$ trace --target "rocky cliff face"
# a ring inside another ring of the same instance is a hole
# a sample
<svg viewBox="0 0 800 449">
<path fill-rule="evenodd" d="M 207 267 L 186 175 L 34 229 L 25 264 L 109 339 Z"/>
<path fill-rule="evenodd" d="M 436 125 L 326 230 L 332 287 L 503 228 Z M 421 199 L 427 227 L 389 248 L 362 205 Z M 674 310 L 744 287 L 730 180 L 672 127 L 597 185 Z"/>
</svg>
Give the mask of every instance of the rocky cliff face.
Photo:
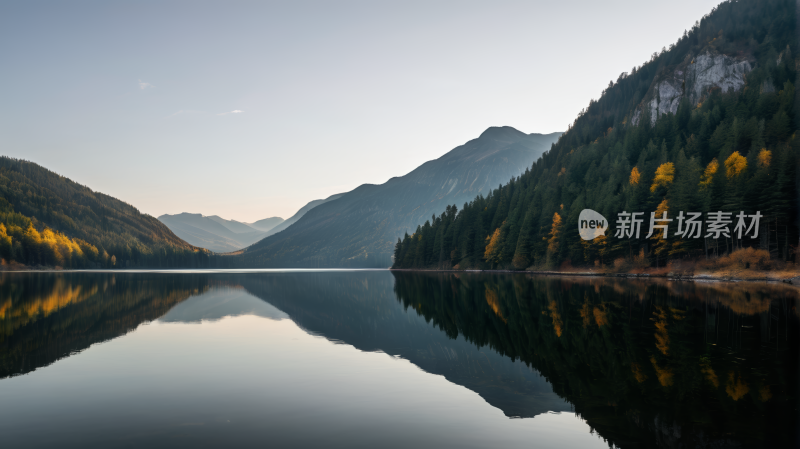
<svg viewBox="0 0 800 449">
<path fill-rule="evenodd" d="M 643 114 L 649 115 L 651 124 L 655 123 L 659 116 L 669 113 L 676 113 L 682 99 L 686 98 L 693 104 L 699 103 L 710 90 L 717 88 L 724 92 L 740 90 L 745 84 L 746 76 L 753 68 L 752 61 L 746 57 L 716 54 L 711 50 L 707 50 L 694 58 L 689 57 L 682 63 L 657 76 L 645 97 L 644 101 L 637 107 L 632 116 L 631 123 L 637 125 Z"/>
</svg>

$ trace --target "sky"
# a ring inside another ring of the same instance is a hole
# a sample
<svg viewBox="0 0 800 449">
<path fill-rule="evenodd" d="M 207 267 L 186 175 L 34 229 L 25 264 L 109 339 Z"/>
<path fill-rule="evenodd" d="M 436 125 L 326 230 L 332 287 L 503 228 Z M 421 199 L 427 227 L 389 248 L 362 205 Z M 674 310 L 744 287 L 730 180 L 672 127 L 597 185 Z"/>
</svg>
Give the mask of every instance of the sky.
<svg viewBox="0 0 800 449">
<path fill-rule="evenodd" d="M 250 2 L 196 1 L 120 2 L 5 1 L 0 4 L 0 154 L 30 160 L 97 191 L 114 196 L 153 216 L 190 212 L 249 222 L 272 216 L 288 218 L 309 201 L 402 175 L 476 137 L 490 126 L 511 126 L 527 133 L 563 132 L 585 106 L 622 73 L 647 61 L 652 53 L 672 43 L 720 1 L 692 0 L 654 1 L 320 1 Z"/>
</svg>

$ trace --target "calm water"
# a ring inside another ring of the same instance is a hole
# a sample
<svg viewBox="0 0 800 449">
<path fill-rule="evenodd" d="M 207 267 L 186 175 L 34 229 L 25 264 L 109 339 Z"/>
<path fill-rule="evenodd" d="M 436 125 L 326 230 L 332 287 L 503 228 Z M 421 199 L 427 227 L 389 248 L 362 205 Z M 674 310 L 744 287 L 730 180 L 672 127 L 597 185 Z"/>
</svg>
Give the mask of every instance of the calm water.
<svg viewBox="0 0 800 449">
<path fill-rule="evenodd" d="M 392 273 L 385 271 L 233 273 L 8 273 L 0 276 L 0 430 L 2 447 L 258 446 L 301 447 L 796 447 L 800 438 L 798 406 L 798 289 L 781 283 L 699 283 L 576 278 L 546 278 L 521 275 Z"/>
</svg>

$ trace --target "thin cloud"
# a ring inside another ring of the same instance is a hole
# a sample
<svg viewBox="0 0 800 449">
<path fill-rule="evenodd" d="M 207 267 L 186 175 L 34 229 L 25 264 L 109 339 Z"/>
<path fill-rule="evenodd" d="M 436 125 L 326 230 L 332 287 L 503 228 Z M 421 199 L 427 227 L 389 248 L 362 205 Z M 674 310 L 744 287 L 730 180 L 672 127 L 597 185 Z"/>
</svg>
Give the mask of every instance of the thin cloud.
<svg viewBox="0 0 800 449">
<path fill-rule="evenodd" d="M 241 110 L 235 110 L 231 111 L 217 114 L 218 116 L 222 116 L 230 114 L 237 114 L 245 112 Z"/>
<path fill-rule="evenodd" d="M 148 88 L 152 88 L 155 87 L 155 86 L 147 82 L 143 82 L 140 78 L 138 81 L 138 82 L 140 89 L 140 90 L 144 90 Z"/>
</svg>

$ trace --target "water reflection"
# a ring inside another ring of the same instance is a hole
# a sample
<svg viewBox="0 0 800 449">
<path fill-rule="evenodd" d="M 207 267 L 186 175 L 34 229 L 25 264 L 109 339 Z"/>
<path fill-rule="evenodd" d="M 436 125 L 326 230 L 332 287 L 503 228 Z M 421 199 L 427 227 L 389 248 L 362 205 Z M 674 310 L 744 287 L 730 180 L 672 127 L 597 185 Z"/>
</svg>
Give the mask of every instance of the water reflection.
<svg viewBox="0 0 800 449">
<path fill-rule="evenodd" d="M 521 360 L 545 375 L 558 395 L 568 400 L 583 417 L 606 438 L 619 446 L 672 447 L 702 447 L 709 444 L 793 447 L 797 440 L 798 335 L 797 318 L 797 289 L 784 284 L 716 283 L 513 276 L 397 273 L 397 298 L 453 337 L 459 335 L 480 346 L 488 346 L 512 359 Z"/>
<path fill-rule="evenodd" d="M 509 417 L 533 417 L 549 411 L 575 411 L 608 442 L 621 447 L 744 446 L 793 447 L 798 441 L 798 331 L 797 290 L 790 285 L 759 283 L 707 283 L 581 278 L 548 278 L 519 275 L 340 272 L 225 274 L 203 272 L 187 274 L 139 273 L 6 274 L 0 277 L 0 377 L 24 374 L 101 342 L 123 335 L 145 322 L 182 323 L 216 322 L 225 317 L 253 315 L 275 320 L 290 319 L 309 334 L 352 346 L 363 352 L 382 352 L 408 360 L 424 370 L 473 391 Z"/>
<path fill-rule="evenodd" d="M 270 304 L 249 294 L 241 287 L 224 286 L 215 288 L 188 301 L 182 302 L 176 305 L 158 320 L 164 322 L 198 323 L 202 321 L 217 321 L 223 318 L 250 315 L 276 320 L 288 319 L 288 315 Z"/>
<path fill-rule="evenodd" d="M 207 275 L 191 275 L 166 277 L 153 274 L 126 275 L 104 274 L 90 274 L 6 273 L 0 277 L 0 348 L 0 378 L 27 373 L 82 350 L 94 344 L 123 335 L 145 322 L 154 320 L 165 314 L 170 308 L 193 295 L 207 291 L 212 285 Z"/>
<path fill-rule="evenodd" d="M 344 275 L 340 273 L 283 273 L 266 276 L 242 276 L 235 278 L 248 292 L 269 302 L 289 315 L 292 320 L 309 332 L 351 345 L 362 351 L 379 351 L 406 359 L 428 372 L 444 376 L 448 380 L 476 392 L 490 404 L 500 409 L 508 417 L 530 417 L 550 411 L 568 411 L 572 406 L 557 396 L 548 382 L 541 374 L 524 364 L 505 357 L 491 348 L 479 347 L 456 334 L 444 333 L 429 324 L 429 319 L 407 311 L 396 299 L 393 276 L 380 272 L 364 272 L 357 275 Z M 405 278 L 399 278 L 398 283 L 405 282 Z"/>
</svg>

